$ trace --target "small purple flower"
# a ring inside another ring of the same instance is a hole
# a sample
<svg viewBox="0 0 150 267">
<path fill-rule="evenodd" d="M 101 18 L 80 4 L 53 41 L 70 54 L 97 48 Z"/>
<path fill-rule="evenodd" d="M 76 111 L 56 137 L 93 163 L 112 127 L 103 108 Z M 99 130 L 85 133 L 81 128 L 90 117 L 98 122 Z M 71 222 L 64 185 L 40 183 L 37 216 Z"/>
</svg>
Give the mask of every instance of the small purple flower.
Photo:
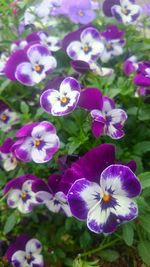
<svg viewBox="0 0 150 267">
<path fill-rule="evenodd" d="M 76 79 L 75 79 L 71 77 L 67 77 L 61 82 L 60 86 L 59 91 L 55 89 L 49 89 L 43 92 L 40 98 L 40 103 L 42 107 L 46 112 L 50 113 L 54 116 L 61 116 L 66 115 L 73 111 L 76 107 L 80 96 L 80 91 L 81 89 L 79 84 Z"/>
<path fill-rule="evenodd" d="M 59 175 L 54 175 L 56 174 L 49 176 L 48 185 L 48 190 L 46 191 L 38 191 L 36 195 L 36 197 L 41 204 L 45 204 L 45 205 L 50 211 L 55 213 L 62 212 L 63 212 L 69 217 L 72 215 L 69 207 L 67 198 L 65 194 L 61 191 L 59 191 Z"/>
<path fill-rule="evenodd" d="M 80 1 L 72 2 L 72 3 L 69 7 L 68 14 L 67 14 L 72 22 L 77 23 L 83 24 L 87 24 L 91 22 L 95 19 L 96 15 L 92 8 L 91 4 L 89 0 L 82 0 L 82 2 Z"/>
<path fill-rule="evenodd" d="M 27 175 L 21 176 L 17 178 L 13 179 L 7 183 L 6 184 L 4 188 L 4 194 L 7 194 L 7 203 L 10 208 L 16 208 L 22 213 L 28 213 L 32 211 L 34 207 L 35 206 L 40 204 L 36 197 L 36 194 L 39 189 L 42 185 L 43 188 L 43 184 L 44 182 L 40 179 L 32 175 L 28 174 Z"/>
<path fill-rule="evenodd" d="M 18 123 L 19 119 L 19 118 L 16 112 L 11 111 L 9 107 L 7 105 L 3 106 L 3 102 L 0 101 L 0 130 L 5 133 L 9 131 L 12 127 L 14 125 Z"/>
<path fill-rule="evenodd" d="M 139 87 L 136 91 L 135 96 L 139 97 L 138 96 L 146 97 L 150 95 L 150 88 L 144 87 Z"/>
<path fill-rule="evenodd" d="M 23 62 L 18 65 L 15 72 L 15 78 L 21 83 L 28 86 L 33 86 L 38 83 L 42 81 L 46 76 L 46 74 L 56 68 L 57 63 L 55 58 L 52 56 L 51 55 L 50 51 L 44 46 L 39 44 L 35 44 L 35 45 L 30 46 L 27 51 L 27 55 L 28 61 Z"/>
<path fill-rule="evenodd" d="M 124 33 L 125 32 L 121 30 L 114 25 L 111 25 L 107 27 L 106 31 L 102 32 L 101 33 L 101 42 L 103 43 L 104 47 L 103 53 L 101 53 L 100 58 L 102 62 L 107 62 L 113 58 L 114 57 L 121 55 L 123 52 L 123 47 L 125 43 L 125 40 L 123 39 Z"/>
<path fill-rule="evenodd" d="M 7 259 L 11 262 L 14 267 L 31 267 L 35 266 L 38 267 L 42 267 L 44 266 L 43 257 L 41 254 L 42 246 L 38 239 L 32 238 L 34 239 L 29 239 L 29 237 L 25 235 L 21 235 L 16 239 L 15 243 L 11 244 L 7 251 L 5 255 Z"/>
<path fill-rule="evenodd" d="M 70 42 L 66 50 L 69 57 L 74 60 L 81 60 L 89 63 L 89 62 L 97 60 L 100 55 L 102 54 L 104 47 L 103 43 L 101 41 L 100 37 L 100 33 L 96 29 L 92 27 L 88 27 L 81 32 L 80 36 L 80 40 L 78 40 Z"/>
<path fill-rule="evenodd" d="M 102 109 L 94 109 L 91 111 L 91 115 L 93 120 L 92 125 L 92 132 L 93 134 L 96 138 L 100 136 L 102 132 L 106 135 L 110 136 L 113 139 L 119 139 L 123 137 L 124 136 L 124 132 L 122 129 L 125 122 L 127 118 L 127 115 L 125 111 L 121 109 L 116 109 L 115 106 L 114 102 L 109 98 L 107 97 L 103 97 L 103 105 Z"/>
<path fill-rule="evenodd" d="M 138 64 L 136 56 L 132 56 L 126 60 L 125 61 L 123 64 L 123 70 L 126 75 L 129 76 L 138 69 Z"/>
<path fill-rule="evenodd" d="M 112 14 L 116 19 L 116 20 L 125 24 L 130 24 L 137 20 L 141 13 L 141 9 L 139 5 L 134 4 L 134 1 L 132 0 L 120 0 L 120 4 L 113 5 L 111 9 Z"/>
<path fill-rule="evenodd" d="M 37 33 L 40 39 L 40 43 L 43 45 L 46 45 L 50 51 L 55 52 L 59 50 L 60 48 L 60 39 L 57 37 L 53 36 L 49 36 L 46 32 L 41 31 Z"/>
<path fill-rule="evenodd" d="M 24 126 L 18 131 L 16 135 L 19 139 L 12 147 L 12 150 L 16 157 L 22 161 L 27 162 L 33 161 L 37 163 L 41 163 L 48 162 L 52 157 L 54 153 L 56 153 L 59 147 L 59 139 L 56 133 L 56 130 L 54 126 L 50 122 L 44 121 L 39 123 L 37 122 L 28 124 Z"/>
<path fill-rule="evenodd" d="M 100 179 L 100 183 L 95 182 L 91 182 L 84 178 L 77 180 L 72 186 L 68 193 L 68 200 L 72 214 L 79 220 L 86 220 L 88 228 L 92 231 L 96 233 L 111 233 L 115 231 L 118 225 L 136 218 L 138 214 L 138 208 L 136 203 L 132 199 L 140 194 L 141 190 L 141 186 L 139 181 L 135 175 L 129 167 L 121 165 L 111 165 L 104 170 L 101 174 Z"/>
<path fill-rule="evenodd" d="M 7 138 L 4 142 L 0 147 L 0 153 L 1 159 L 3 163 L 3 167 L 6 171 L 10 171 L 15 169 L 17 165 L 17 163 L 18 163 L 16 158 L 11 152 L 11 148 L 14 143 L 14 142 L 11 138 Z"/>
<path fill-rule="evenodd" d="M 138 68 L 136 74 L 134 78 L 134 83 L 139 86 L 145 87 L 149 87 L 150 85 L 150 61 L 145 61 L 141 62 L 138 66 Z"/>
</svg>

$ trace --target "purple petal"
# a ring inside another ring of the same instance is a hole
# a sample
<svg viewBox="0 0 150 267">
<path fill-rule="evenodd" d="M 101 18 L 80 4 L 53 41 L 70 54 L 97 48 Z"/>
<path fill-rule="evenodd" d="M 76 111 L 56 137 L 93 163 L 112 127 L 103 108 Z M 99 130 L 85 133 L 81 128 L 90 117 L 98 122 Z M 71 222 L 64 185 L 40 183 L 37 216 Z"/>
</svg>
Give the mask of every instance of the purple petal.
<svg viewBox="0 0 150 267">
<path fill-rule="evenodd" d="M 35 122 L 27 124 L 21 128 L 20 129 L 16 134 L 16 137 L 22 137 L 31 136 L 31 133 L 34 127 L 40 124 L 41 123 Z"/>
<path fill-rule="evenodd" d="M 85 73 L 89 71 L 90 71 L 90 67 L 88 63 L 81 60 L 72 60 L 70 63 L 73 69 L 80 73 Z"/>
<path fill-rule="evenodd" d="M 15 74 L 16 79 L 21 83 L 28 86 L 33 86 L 35 83 L 32 78 L 32 72 L 33 72 L 31 63 L 27 62 L 22 62 L 24 63 L 19 64 L 16 69 Z"/>
<path fill-rule="evenodd" d="M 137 74 L 134 78 L 135 79 L 133 79 L 135 84 L 141 86 L 150 86 L 150 77 L 145 77 L 145 76 L 141 74 Z"/>
<path fill-rule="evenodd" d="M 92 132 L 95 138 L 98 138 L 102 133 L 104 128 L 104 124 L 94 120 L 92 123 Z"/>
<path fill-rule="evenodd" d="M 82 89 L 80 96 L 80 98 L 78 104 L 79 107 L 89 110 L 98 109 L 100 109 L 101 111 L 103 103 L 102 99 L 102 95 L 101 91 L 96 88 L 87 88 L 83 90 Z"/>
<path fill-rule="evenodd" d="M 27 56 L 24 50 L 19 50 L 15 52 L 10 56 L 10 57 L 7 62 L 5 68 L 5 73 L 8 79 L 12 80 L 16 80 L 15 74 L 17 66 L 21 63 L 23 62 L 27 62 L 28 60 Z"/>
<path fill-rule="evenodd" d="M 119 29 L 116 25 L 109 25 L 106 29 L 106 31 L 102 32 L 101 31 L 101 36 L 105 37 L 107 40 L 120 39 L 124 36 L 125 32 L 124 31 Z"/>
<path fill-rule="evenodd" d="M 12 244 L 11 244 L 6 252 L 5 256 L 10 262 L 11 260 L 11 259 L 14 253 L 19 250 L 25 250 L 25 246 L 29 239 L 29 237 L 27 235 L 23 234 L 21 236 L 17 237 L 16 241 Z"/>
<path fill-rule="evenodd" d="M 53 175 L 49 176 L 48 180 L 48 184 L 50 188 L 51 188 L 53 193 L 55 193 L 59 191 L 60 191 L 60 184 L 59 186 L 62 176 L 61 174 L 51 174 Z"/>
<path fill-rule="evenodd" d="M 115 5 L 120 4 L 120 0 L 110 0 L 112 1 L 108 0 L 105 0 L 103 4 L 103 8 L 102 6 L 103 11 L 106 16 L 111 17 L 113 16 L 111 10 L 112 6 Z"/>
<path fill-rule="evenodd" d="M 38 32 L 32 32 L 32 33 L 27 35 L 26 38 L 26 39 L 28 43 L 33 42 L 40 42 L 40 38 L 38 34 Z"/>
<path fill-rule="evenodd" d="M 10 153 L 10 149 L 14 143 L 13 139 L 11 138 L 7 138 L 4 142 L 0 147 L 0 151 L 3 153 L 7 153 L 5 154 Z"/>
<path fill-rule="evenodd" d="M 131 198 L 136 196 L 140 194 L 141 192 L 141 186 L 139 181 L 135 175 L 131 170 L 129 167 L 122 165 L 111 165 L 104 170 L 101 175 L 100 182 L 102 184 L 109 184 L 110 189 L 115 179 L 118 179 L 118 183 L 120 183 L 121 188 L 125 195 L 126 196 Z"/>
</svg>

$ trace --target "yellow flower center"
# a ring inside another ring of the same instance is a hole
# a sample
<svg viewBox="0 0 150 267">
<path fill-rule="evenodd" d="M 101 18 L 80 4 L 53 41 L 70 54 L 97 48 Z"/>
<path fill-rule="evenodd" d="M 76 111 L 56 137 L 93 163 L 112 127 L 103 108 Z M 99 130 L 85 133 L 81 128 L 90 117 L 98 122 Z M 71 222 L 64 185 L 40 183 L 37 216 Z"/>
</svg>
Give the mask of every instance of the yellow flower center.
<svg viewBox="0 0 150 267">
<path fill-rule="evenodd" d="M 88 52 L 90 48 L 89 46 L 86 46 L 83 48 L 84 52 Z"/>
<path fill-rule="evenodd" d="M 22 195 L 21 195 L 24 200 L 27 196 L 27 193 L 23 192 Z"/>
<path fill-rule="evenodd" d="M 35 65 L 35 67 L 34 67 L 36 72 L 39 72 L 41 69 L 40 65 Z"/>
<path fill-rule="evenodd" d="M 81 18 L 84 14 L 82 10 L 81 9 L 78 13 L 80 17 L 81 15 Z"/>
<path fill-rule="evenodd" d="M 102 200 L 103 198 L 104 203 L 105 201 L 106 203 L 110 201 L 111 197 L 109 194 L 104 194 Z"/>
<path fill-rule="evenodd" d="M 26 258 L 28 260 L 32 259 L 31 258 L 31 255 L 27 255 Z"/>
<path fill-rule="evenodd" d="M 7 120 L 7 116 L 6 115 L 2 115 L 1 118 L 2 121 L 6 121 Z"/>
<path fill-rule="evenodd" d="M 112 48 L 112 44 L 110 43 L 107 44 L 107 49 L 108 49 Z"/>
<path fill-rule="evenodd" d="M 37 148 L 41 143 L 41 140 L 40 139 L 36 139 L 34 143 Z"/>
<path fill-rule="evenodd" d="M 128 11 L 127 8 L 122 8 L 122 12 L 123 14 L 128 15 Z"/>
<path fill-rule="evenodd" d="M 68 101 L 67 97 L 62 97 L 61 100 L 61 102 L 65 104 L 66 102 L 67 104 L 67 99 Z"/>
</svg>

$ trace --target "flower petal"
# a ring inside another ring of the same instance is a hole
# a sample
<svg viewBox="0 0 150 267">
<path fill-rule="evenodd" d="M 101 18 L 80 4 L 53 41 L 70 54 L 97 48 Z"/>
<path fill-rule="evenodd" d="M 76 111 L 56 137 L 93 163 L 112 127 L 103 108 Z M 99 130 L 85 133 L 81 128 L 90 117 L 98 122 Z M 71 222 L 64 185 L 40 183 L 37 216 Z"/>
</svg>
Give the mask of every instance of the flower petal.
<svg viewBox="0 0 150 267">
<path fill-rule="evenodd" d="M 79 107 L 89 110 L 97 109 L 101 110 L 102 108 L 103 103 L 102 100 L 102 95 L 101 91 L 96 88 L 85 88 L 85 89 L 81 91 L 81 93 L 78 105 Z"/>
<path fill-rule="evenodd" d="M 40 242 L 38 242 L 40 241 L 36 239 L 32 239 L 28 241 L 25 248 L 27 254 L 31 254 L 29 253 L 35 254 L 39 254 L 41 252 L 42 248 L 42 246 Z"/>
<path fill-rule="evenodd" d="M 94 120 L 92 123 L 92 132 L 95 138 L 98 138 L 102 133 L 104 128 L 104 124 Z"/>
<path fill-rule="evenodd" d="M 22 62 L 24 63 L 19 64 L 16 69 L 15 74 L 16 79 L 21 83 L 25 85 L 32 86 L 36 83 L 35 82 L 33 79 L 33 74 L 32 74 L 33 72 L 31 63 L 27 62 Z"/>
<path fill-rule="evenodd" d="M 8 206 L 12 208 L 16 208 L 18 205 L 19 200 L 20 202 L 21 190 L 17 189 L 14 189 L 10 191 L 7 198 L 7 202 Z"/>
</svg>

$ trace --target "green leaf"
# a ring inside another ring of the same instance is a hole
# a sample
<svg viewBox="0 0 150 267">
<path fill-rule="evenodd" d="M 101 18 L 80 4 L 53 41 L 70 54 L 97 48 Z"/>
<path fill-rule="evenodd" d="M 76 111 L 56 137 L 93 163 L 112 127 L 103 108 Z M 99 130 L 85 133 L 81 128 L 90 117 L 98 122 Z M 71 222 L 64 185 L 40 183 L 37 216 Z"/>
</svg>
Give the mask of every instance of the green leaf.
<svg viewBox="0 0 150 267">
<path fill-rule="evenodd" d="M 142 188 L 143 189 L 150 187 L 150 172 L 145 172 L 143 173 L 142 173 L 139 175 L 138 176 L 141 182 Z"/>
<path fill-rule="evenodd" d="M 146 240 L 144 240 L 140 242 L 138 246 L 138 251 L 140 256 L 144 262 L 145 263 L 148 265 L 150 265 L 150 242 Z"/>
<path fill-rule="evenodd" d="M 143 215 L 145 216 L 140 216 L 139 219 L 140 224 L 143 229 L 149 233 L 150 233 L 150 215 Z"/>
<path fill-rule="evenodd" d="M 90 261 L 90 262 L 82 260 L 82 259 L 78 257 L 74 260 L 73 265 L 73 267 L 100 267 L 99 262 L 98 264 L 99 261 L 98 260 L 94 261 Z"/>
<path fill-rule="evenodd" d="M 23 101 L 22 100 L 20 107 L 22 113 L 24 114 L 29 113 L 29 108 L 27 104 Z"/>
<path fill-rule="evenodd" d="M 4 226 L 4 233 L 7 234 L 8 233 L 13 229 L 17 222 L 16 213 L 15 212 L 13 213 L 8 217 Z"/>
<path fill-rule="evenodd" d="M 123 226 L 123 238 L 125 242 L 128 246 L 132 246 L 134 237 L 134 231 L 132 223 L 128 223 L 124 225 Z"/>
<path fill-rule="evenodd" d="M 80 240 L 80 244 L 81 248 L 85 248 L 85 249 L 90 246 L 91 242 L 91 238 L 90 234 L 86 231 L 81 235 Z"/>
<path fill-rule="evenodd" d="M 143 155 L 145 153 L 150 151 L 150 141 L 144 141 L 142 142 L 141 142 L 135 145 L 133 149 L 134 149 L 134 153 L 138 155 Z"/>
<path fill-rule="evenodd" d="M 109 262 L 111 262 L 116 261 L 119 257 L 119 253 L 117 251 L 108 249 L 106 250 L 104 250 L 99 253 L 100 257 L 101 257 L 105 260 Z"/>
</svg>

